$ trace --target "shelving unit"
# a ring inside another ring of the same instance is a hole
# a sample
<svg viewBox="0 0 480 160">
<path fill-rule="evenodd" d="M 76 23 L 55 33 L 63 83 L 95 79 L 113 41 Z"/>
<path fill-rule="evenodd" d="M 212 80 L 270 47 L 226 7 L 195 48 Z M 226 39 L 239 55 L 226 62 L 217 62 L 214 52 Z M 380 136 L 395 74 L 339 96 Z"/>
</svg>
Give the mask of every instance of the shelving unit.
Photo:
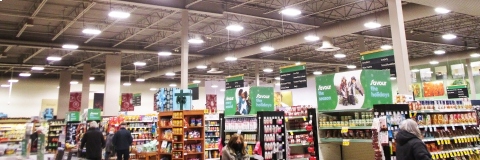
<svg viewBox="0 0 480 160">
<path fill-rule="evenodd" d="M 383 104 L 379 105 L 374 105 L 373 110 L 374 118 L 384 117 L 387 124 L 379 129 L 376 139 L 380 140 L 377 142 L 372 142 L 373 146 L 382 146 L 374 149 L 375 155 L 378 156 L 383 154 L 386 160 L 390 160 L 395 159 L 396 153 L 395 147 L 396 145 L 393 135 L 388 134 L 390 133 L 397 132 L 399 128 L 400 123 L 404 120 L 409 118 L 413 118 L 411 113 L 407 104 Z M 388 137 L 388 139 L 382 139 L 379 137 Z M 383 122 L 379 122 L 382 127 L 381 123 Z M 374 157 L 377 158 L 379 157 Z"/>
<path fill-rule="evenodd" d="M 26 124 L 30 119 L 28 118 L 3 118 L 5 119 L 0 119 L 0 143 L 19 143 L 23 139 L 25 134 Z"/>
<path fill-rule="evenodd" d="M 130 131 L 133 137 L 133 142 L 131 148 L 136 150 L 136 146 L 139 145 L 145 144 L 157 138 L 156 130 L 157 126 L 157 121 L 158 115 L 154 114 L 150 114 L 148 115 L 134 115 L 124 116 L 124 119 L 125 118 L 123 122 L 127 124 L 127 125 L 126 129 Z"/>
<path fill-rule="evenodd" d="M 313 157 L 317 157 L 319 159 L 317 155 L 319 153 L 309 153 L 308 149 L 309 147 L 318 148 L 318 143 L 315 142 L 318 141 L 317 136 L 313 136 L 312 143 L 308 142 L 310 135 L 310 131 L 306 130 L 306 126 L 310 125 L 309 122 L 316 120 L 316 113 L 315 109 L 309 109 L 307 107 L 303 107 L 298 106 L 298 112 L 293 113 L 289 113 L 289 115 L 300 115 L 298 116 L 285 116 L 286 131 L 288 138 L 287 143 L 289 154 L 288 158 L 291 160 L 297 160 L 308 159 L 312 156 Z M 313 112 L 311 113 L 307 112 L 310 110 Z M 311 126 L 315 129 L 316 127 Z M 313 122 L 312 124 L 316 126 Z M 316 128 L 315 131 L 316 133 Z"/>
<path fill-rule="evenodd" d="M 349 110 L 321 111 L 320 113 L 318 123 L 320 134 L 320 143 L 343 143 L 344 141 L 348 141 L 354 143 L 372 143 L 370 133 L 371 125 L 373 117 L 371 110 L 366 109 L 364 110 Z M 346 146 L 347 144 L 343 145 Z"/>
<path fill-rule="evenodd" d="M 205 114 L 205 156 L 204 154 L 205 159 L 215 159 L 220 158 L 220 153 L 218 146 L 218 142 L 220 138 L 220 115 L 218 114 Z"/>
<path fill-rule="evenodd" d="M 46 134 L 47 138 L 47 143 L 46 148 L 47 152 L 55 152 L 59 146 L 59 137 L 62 132 L 63 131 L 66 124 L 64 119 L 55 119 L 53 120 L 49 120 L 48 122 L 49 126 L 48 131 Z"/>
<path fill-rule="evenodd" d="M 258 129 L 260 127 L 260 123 L 259 123 L 256 115 L 221 115 L 220 118 L 221 125 L 220 129 L 222 142 L 222 146 L 226 146 L 232 135 L 239 132 L 243 137 L 244 141 L 247 145 L 246 146 L 247 153 L 251 156 L 253 155 L 253 150 L 255 146 L 256 142 L 260 140 L 259 137 L 260 133 Z"/>
</svg>

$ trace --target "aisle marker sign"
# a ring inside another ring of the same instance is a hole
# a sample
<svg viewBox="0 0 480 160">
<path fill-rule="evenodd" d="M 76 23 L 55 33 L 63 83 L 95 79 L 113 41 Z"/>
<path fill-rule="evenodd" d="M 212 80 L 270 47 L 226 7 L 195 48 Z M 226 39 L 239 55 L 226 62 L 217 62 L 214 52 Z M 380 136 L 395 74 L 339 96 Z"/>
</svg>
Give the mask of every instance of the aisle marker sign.
<svg viewBox="0 0 480 160">
<path fill-rule="evenodd" d="M 244 76 L 243 74 L 239 74 L 239 75 L 230 76 L 226 77 L 225 84 L 225 88 L 227 89 L 231 89 L 240 88 L 244 87 Z"/>
<path fill-rule="evenodd" d="M 386 70 L 390 70 L 390 76 L 392 77 L 396 77 L 396 73 L 394 56 L 394 52 L 391 48 L 391 50 L 377 50 L 364 52 L 360 53 L 361 57 L 362 70 L 363 69 Z"/>
<path fill-rule="evenodd" d="M 280 89 L 283 90 L 293 89 L 300 88 L 306 88 L 307 86 L 306 66 L 305 64 L 301 64 L 299 65 L 295 65 L 285 66 L 280 68 Z"/>
</svg>

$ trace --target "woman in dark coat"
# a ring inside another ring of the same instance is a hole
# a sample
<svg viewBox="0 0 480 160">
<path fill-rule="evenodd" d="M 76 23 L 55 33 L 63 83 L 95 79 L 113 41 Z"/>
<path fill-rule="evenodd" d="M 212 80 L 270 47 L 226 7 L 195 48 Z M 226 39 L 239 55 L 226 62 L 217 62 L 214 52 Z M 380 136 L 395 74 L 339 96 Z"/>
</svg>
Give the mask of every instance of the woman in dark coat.
<svg viewBox="0 0 480 160">
<path fill-rule="evenodd" d="M 425 143 L 421 139 L 423 138 L 416 122 L 410 119 L 407 119 L 402 122 L 400 126 L 400 130 L 396 136 L 396 156 L 397 160 L 430 160 L 433 158 L 427 149 Z"/>
</svg>

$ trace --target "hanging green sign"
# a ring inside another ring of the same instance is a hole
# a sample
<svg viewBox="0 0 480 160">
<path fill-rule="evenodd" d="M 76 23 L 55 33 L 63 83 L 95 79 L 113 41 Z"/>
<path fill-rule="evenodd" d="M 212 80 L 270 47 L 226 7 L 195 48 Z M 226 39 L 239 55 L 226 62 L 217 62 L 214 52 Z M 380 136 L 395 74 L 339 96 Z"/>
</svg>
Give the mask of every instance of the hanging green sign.
<svg viewBox="0 0 480 160">
<path fill-rule="evenodd" d="M 244 75 L 242 74 L 239 75 L 231 76 L 226 77 L 225 81 L 226 81 L 225 85 L 226 87 L 224 88 L 228 89 L 232 89 L 245 87 L 244 86 Z"/>
<path fill-rule="evenodd" d="M 386 70 L 358 70 L 354 71 L 339 73 L 322 75 L 316 77 L 317 100 L 318 110 L 322 111 L 356 109 L 372 109 L 374 104 L 391 104 L 393 100 L 392 95 L 390 72 Z"/>
<path fill-rule="evenodd" d="M 376 50 L 372 51 L 364 52 L 359 55 L 361 55 L 360 60 L 361 58 L 362 69 L 366 69 L 385 70 L 390 70 L 390 76 L 392 77 L 396 77 L 396 72 L 394 55 L 394 51 L 392 49 L 390 50 Z"/>
<path fill-rule="evenodd" d="M 103 119 L 101 117 L 101 110 L 99 109 L 88 109 L 87 114 L 87 120 L 99 120 Z"/>
<path fill-rule="evenodd" d="M 80 116 L 79 112 L 69 112 L 68 114 L 67 112 L 66 120 L 67 122 L 80 121 Z"/>
<path fill-rule="evenodd" d="M 242 87 L 244 88 L 228 89 L 225 92 L 225 98 L 224 102 L 225 108 L 225 115 L 253 115 L 260 111 L 274 111 L 274 104 L 273 87 Z"/>
<path fill-rule="evenodd" d="M 306 65 L 304 64 L 300 64 L 302 65 L 294 65 L 282 67 L 280 69 L 280 89 L 283 90 L 294 89 L 299 88 L 303 88 L 307 87 Z"/>
</svg>

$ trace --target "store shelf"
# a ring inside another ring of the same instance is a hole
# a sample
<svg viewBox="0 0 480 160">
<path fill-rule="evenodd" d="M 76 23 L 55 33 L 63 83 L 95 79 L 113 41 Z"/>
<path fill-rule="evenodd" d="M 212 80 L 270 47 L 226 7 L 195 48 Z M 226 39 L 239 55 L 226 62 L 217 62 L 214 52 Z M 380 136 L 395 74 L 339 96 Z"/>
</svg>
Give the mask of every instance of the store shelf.
<svg viewBox="0 0 480 160">
<path fill-rule="evenodd" d="M 219 132 L 219 130 L 207 130 L 204 132 Z"/>
<path fill-rule="evenodd" d="M 128 128 L 149 128 L 150 129 L 152 127 L 125 127 Z"/>
<path fill-rule="evenodd" d="M 332 113 L 347 112 L 370 112 L 373 110 L 369 109 L 346 109 L 344 110 L 320 110 L 317 112 L 324 113 Z"/>
<path fill-rule="evenodd" d="M 417 127 L 422 128 L 437 127 L 452 127 L 467 126 L 475 126 L 478 124 L 472 123 L 467 123 L 465 124 L 448 124 L 432 125 L 422 125 Z"/>
<path fill-rule="evenodd" d="M 322 143 L 335 142 L 339 142 L 339 143 L 343 142 L 344 139 L 342 138 L 320 138 L 320 140 Z M 352 143 L 370 143 L 373 141 L 370 139 L 347 139 Z"/>
<path fill-rule="evenodd" d="M 287 132 L 297 133 L 298 132 L 307 132 L 307 130 L 305 129 L 299 129 L 295 130 L 287 130 Z"/>
<path fill-rule="evenodd" d="M 254 115 L 236 115 L 232 116 L 227 116 L 223 117 L 226 119 L 233 118 L 255 118 L 258 116 Z"/>
<path fill-rule="evenodd" d="M 351 126 L 346 128 L 350 129 L 370 129 L 373 127 L 369 126 Z M 319 129 L 321 130 L 330 129 L 342 129 L 345 127 L 320 127 Z"/>
<path fill-rule="evenodd" d="M 204 126 L 207 127 L 220 127 L 220 125 L 207 125 L 209 126 Z"/>
<path fill-rule="evenodd" d="M 218 148 L 208 148 L 206 149 L 204 150 L 206 151 L 219 150 Z"/>
<path fill-rule="evenodd" d="M 204 139 L 202 138 L 192 138 L 188 139 L 184 139 L 184 141 L 201 141 Z"/>
<path fill-rule="evenodd" d="M 309 118 L 305 115 L 306 116 L 287 116 L 284 118 L 290 120 L 299 119 L 305 119 Z"/>
<path fill-rule="evenodd" d="M 0 120 L 0 124 L 11 123 L 26 123 L 30 120 Z"/>
<path fill-rule="evenodd" d="M 228 133 L 235 133 L 239 131 L 243 132 L 241 133 L 246 132 L 257 132 L 257 130 L 226 130 L 223 132 Z"/>
<path fill-rule="evenodd" d="M 292 147 L 299 146 L 309 146 L 309 144 L 288 144 L 288 146 Z"/>
<path fill-rule="evenodd" d="M 49 127 L 58 127 L 65 126 L 65 124 L 61 124 L 63 125 L 49 125 Z"/>
<path fill-rule="evenodd" d="M 458 139 L 456 140 L 463 139 L 470 139 L 477 138 L 478 140 L 479 136 L 477 135 L 471 135 L 467 136 L 462 136 L 450 137 L 434 138 L 426 138 L 421 141 L 428 142 L 442 141 L 449 140 L 453 140 Z"/>
<path fill-rule="evenodd" d="M 137 132 L 132 133 L 130 134 L 153 134 L 150 132 L 139 132 L 141 133 Z"/>
<path fill-rule="evenodd" d="M 289 160 L 309 160 L 309 158 L 292 158 Z"/>
<path fill-rule="evenodd" d="M 206 158 L 208 159 L 204 159 L 207 160 L 220 160 L 220 158 Z"/>
<path fill-rule="evenodd" d="M 152 121 L 123 121 L 126 123 L 155 123 Z"/>
<path fill-rule="evenodd" d="M 466 112 L 474 112 L 474 110 L 460 109 L 446 109 L 442 110 L 424 110 L 410 111 L 414 113 L 416 112 L 417 113 L 451 113 Z"/>
<path fill-rule="evenodd" d="M 197 128 L 205 128 L 202 126 L 184 126 L 184 128 L 192 128 L 190 129 Z"/>
<path fill-rule="evenodd" d="M 220 136 L 206 136 L 206 138 L 220 138 Z"/>
<path fill-rule="evenodd" d="M 434 152 L 430 152 L 431 155 L 437 159 L 441 157 L 439 156 L 443 156 L 444 158 L 451 157 L 459 157 L 465 155 L 472 155 L 477 153 L 477 152 L 480 148 L 476 147 L 474 148 L 466 148 L 462 149 L 448 150 Z"/>
<path fill-rule="evenodd" d="M 171 126 L 162 126 L 157 128 L 161 129 L 171 129 L 173 127 Z"/>
</svg>

